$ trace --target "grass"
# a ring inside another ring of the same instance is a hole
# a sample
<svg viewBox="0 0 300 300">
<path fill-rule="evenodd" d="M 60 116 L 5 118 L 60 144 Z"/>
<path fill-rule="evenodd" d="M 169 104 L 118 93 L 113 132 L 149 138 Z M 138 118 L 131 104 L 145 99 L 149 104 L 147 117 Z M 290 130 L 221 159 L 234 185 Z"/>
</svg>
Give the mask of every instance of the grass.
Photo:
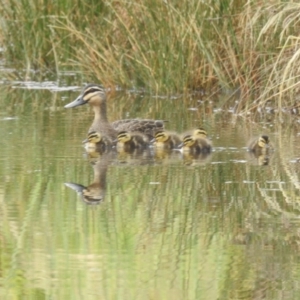
<svg viewBox="0 0 300 300">
<path fill-rule="evenodd" d="M 73 2 L 69 0 L 51 3 L 36 0 L 29 3 L 15 0 L 0 0 L 2 17 L 1 22 L 0 37 L 5 49 L 3 53 L 6 62 L 20 68 L 42 72 L 46 70 L 57 74 L 63 70 L 81 71 L 82 81 L 91 81 L 102 82 L 105 86 L 144 89 L 152 93 L 192 93 L 203 89 L 224 92 L 238 91 L 238 101 L 235 105 L 235 111 L 241 114 L 271 105 L 280 112 L 297 105 L 299 64 L 300 56 L 298 31 L 300 4 L 277 1 L 215 1 L 205 3 L 198 1 L 125 1 Z M 229 97 L 226 105 L 234 105 L 233 97 Z"/>
</svg>

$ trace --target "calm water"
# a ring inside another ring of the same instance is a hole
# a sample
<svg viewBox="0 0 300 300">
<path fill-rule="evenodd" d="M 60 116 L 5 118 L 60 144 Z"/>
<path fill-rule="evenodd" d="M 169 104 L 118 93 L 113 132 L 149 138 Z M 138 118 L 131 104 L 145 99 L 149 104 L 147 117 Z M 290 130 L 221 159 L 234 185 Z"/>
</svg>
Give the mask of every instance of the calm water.
<svg viewBox="0 0 300 300">
<path fill-rule="evenodd" d="M 152 155 L 146 152 L 142 156 L 118 155 L 109 152 L 99 156 L 86 154 L 81 143 L 91 122 L 93 112 L 86 106 L 68 110 L 62 107 L 78 95 L 78 91 L 53 88 L 27 89 L 1 86 L 0 138 L 2 142 L 0 166 L 0 236 L 1 250 L 0 299 L 298 299 L 300 288 L 299 264 L 300 229 L 299 130 L 293 121 L 282 122 L 264 119 L 257 123 L 231 115 L 225 111 L 216 110 L 214 104 L 183 98 L 157 98 L 134 94 L 110 95 L 108 107 L 110 120 L 137 116 L 170 120 L 166 128 L 182 132 L 202 124 L 206 128 L 214 144 L 214 152 L 209 157 L 201 158 L 181 157 L 179 153 Z M 267 165 L 259 165 L 264 161 L 249 156 L 245 147 L 249 139 L 263 133 L 268 134 L 275 149 Z M 90 194 L 83 196 L 79 187 L 88 187 Z M 87 205 L 86 200 L 99 201 L 98 205 Z"/>
</svg>

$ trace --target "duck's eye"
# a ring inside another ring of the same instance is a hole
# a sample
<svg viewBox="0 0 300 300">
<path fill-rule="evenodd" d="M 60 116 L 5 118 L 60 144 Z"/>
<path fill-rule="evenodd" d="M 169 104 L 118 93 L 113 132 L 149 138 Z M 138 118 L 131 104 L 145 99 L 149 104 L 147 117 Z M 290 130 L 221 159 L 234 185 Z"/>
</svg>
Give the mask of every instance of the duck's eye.
<svg viewBox="0 0 300 300">
<path fill-rule="evenodd" d="M 121 133 L 123 134 L 119 134 L 118 137 L 119 139 L 126 138 L 127 134 L 125 133 Z"/>
<path fill-rule="evenodd" d="M 93 88 L 89 90 L 88 89 L 87 93 L 93 93 L 99 91 L 99 89 L 95 89 Z"/>
<path fill-rule="evenodd" d="M 90 139 L 95 138 L 97 138 L 99 135 L 95 133 L 94 134 L 90 134 L 89 137 Z"/>
<path fill-rule="evenodd" d="M 103 89 L 102 89 L 98 87 L 92 87 L 88 88 L 87 90 L 85 90 L 84 94 L 86 95 L 91 94 L 97 92 L 104 92 Z"/>
</svg>

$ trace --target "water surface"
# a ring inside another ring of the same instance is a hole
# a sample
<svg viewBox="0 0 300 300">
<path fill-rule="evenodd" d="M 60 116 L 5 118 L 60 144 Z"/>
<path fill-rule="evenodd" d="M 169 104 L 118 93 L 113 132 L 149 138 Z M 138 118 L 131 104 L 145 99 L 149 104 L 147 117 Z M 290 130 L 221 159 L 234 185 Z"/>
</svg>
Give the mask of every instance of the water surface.
<svg viewBox="0 0 300 300">
<path fill-rule="evenodd" d="M 265 117 L 257 122 L 235 116 L 225 110 L 218 110 L 217 102 L 205 102 L 201 97 L 190 99 L 183 97 L 158 97 L 129 93 L 110 93 L 108 103 L 109 119 L 114 120 L 133 117 L 155 118 L 168 120 L 167 129 L 181 132 L 203 124 L 214 144 L 213 154 L 204 158 L 184 158 L 178 153 L 154 156 L 146 152 L 142 157 L 106 153 L 102 155 L 86 155 L 81 143 L 91 122 L 93 112 L 86 106 L 68 110 L 62 107 L 78 95 L 78 90 L 51 88 L 25 88 L 1 86 L 0 136 L 2 143 L 0 166 L 0 224 L 1 258 L 0 291 L 1 299 L 18 299 L 26 294 L 27 299 L 263 299 L 296 299 L 299 292 L 298 270 L 299 248 L 299 130 L 292 121 L 281 124 Z M 260 159 L 249 156 L 246 150 L 247 140 L 262 133 L 269 135 L 275 150 L 265 166 Z M 88 187 L 96 182 L 98 204 L 89 205 L 83 195 L 63 184 L 67 182 Z"/>
</svg>

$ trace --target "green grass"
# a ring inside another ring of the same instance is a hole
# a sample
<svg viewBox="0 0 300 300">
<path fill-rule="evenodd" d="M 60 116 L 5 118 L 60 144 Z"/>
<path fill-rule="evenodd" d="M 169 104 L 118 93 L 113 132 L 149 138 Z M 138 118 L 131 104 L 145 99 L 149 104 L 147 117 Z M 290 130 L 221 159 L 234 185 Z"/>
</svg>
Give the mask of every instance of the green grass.
<svg viewBox="0 0 300 300">
<path fill-rule="evenodd" d="M 58 75 L 62 70 L 73 70 L 80 71 L 83 82 L 96 81 L 112 87 L 119 85 L 125 88 L 143 88 L 152 93 L 189 93 L 204 89 L 225 92 L 237 90 L 240 96 L 235 110 L 240 113 L 251 111 L 264 106 L 271 101 L 273 106 L 281 108 L 296 105 L 294 99 L 298 92 L 299 56 L 299 12 L 300 4 L 277 1 L 213 1 L 205 3 L 196 0 L 188 1 L 104 1 L 59 1 L 51 3 L 35 0 L 30 2 L 11 0 L 0 0 L 2 14 L 0 36 L 5 49 L 3 53 L 5 61 L 15 67 L 30 71 L 34 70 L 42 73 L 46 70 Z M 233 105 L 232 97 L 228 97 L 228 104 Z"/>
</svg>

